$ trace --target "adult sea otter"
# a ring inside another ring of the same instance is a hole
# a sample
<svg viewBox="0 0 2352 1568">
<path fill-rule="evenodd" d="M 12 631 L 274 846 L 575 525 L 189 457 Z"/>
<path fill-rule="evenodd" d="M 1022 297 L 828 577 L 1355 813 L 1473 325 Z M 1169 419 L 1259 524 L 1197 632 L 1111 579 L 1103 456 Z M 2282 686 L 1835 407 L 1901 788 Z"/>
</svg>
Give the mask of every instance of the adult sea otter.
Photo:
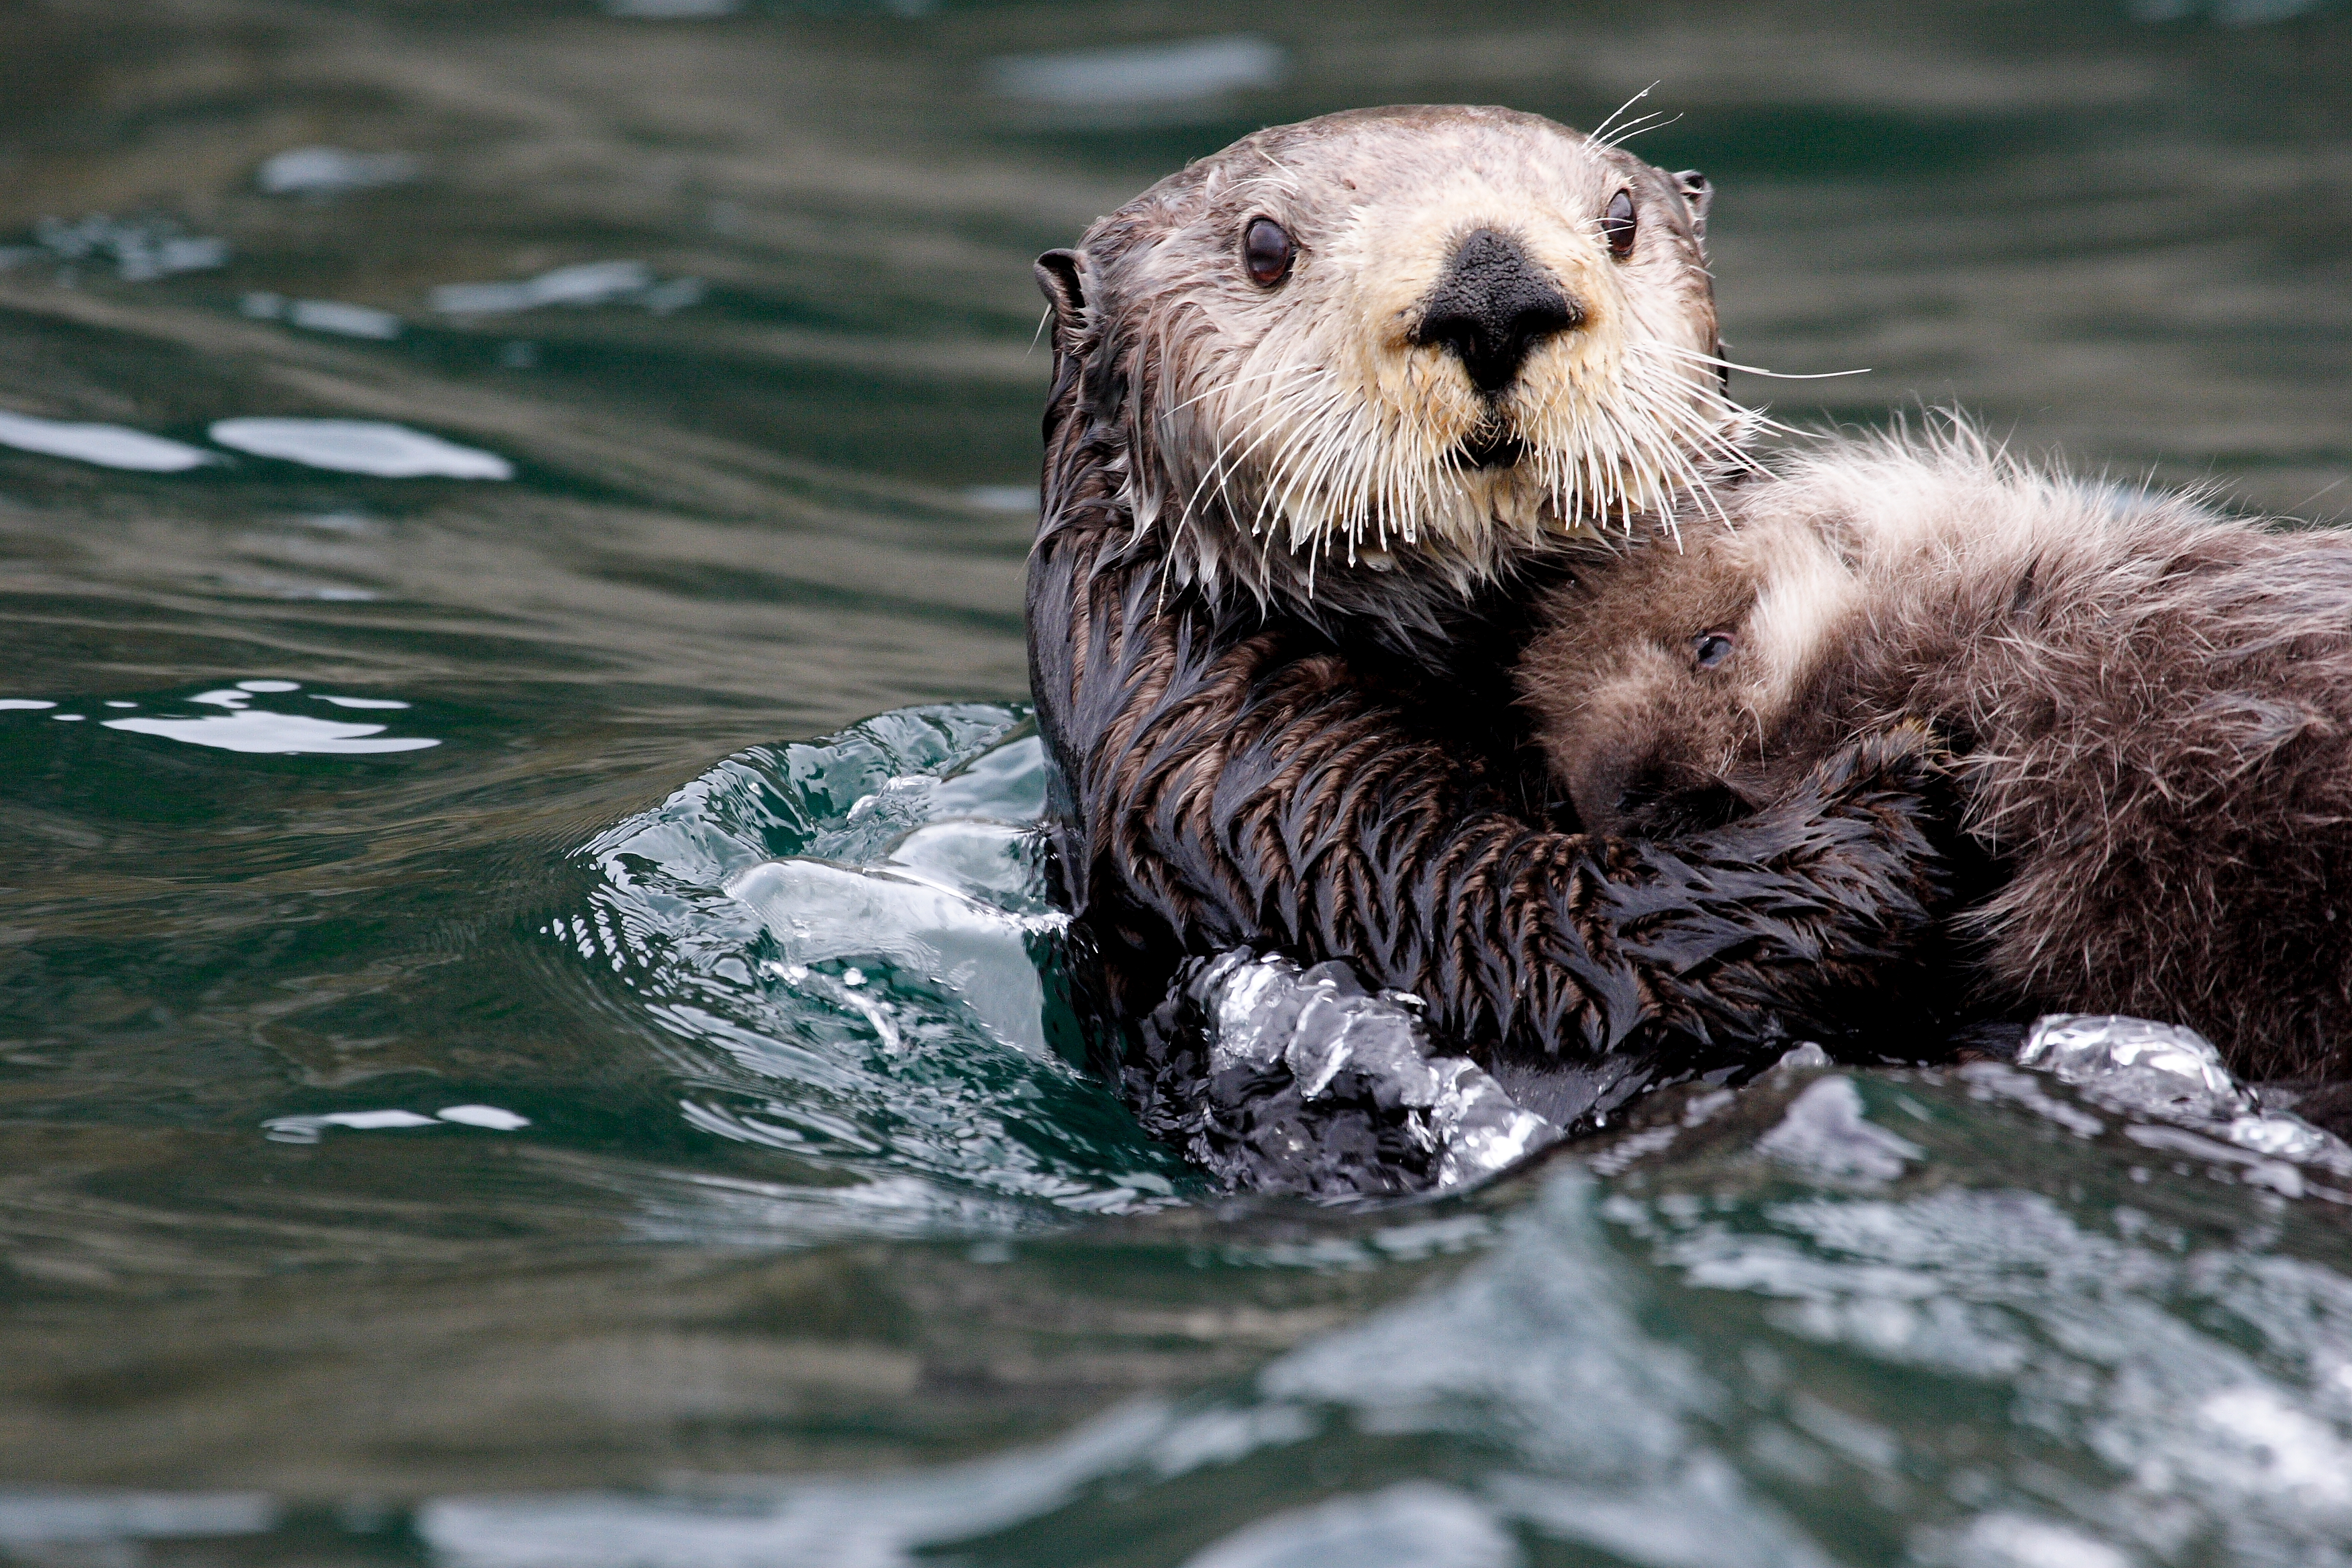
<svg viewBox="0 0 2352 1568">
<path fill-rule="evenodd" d="M 1788 799 L 1735 825 L 1657 843 L 1562 831 L 1508 681 L 1535 604 L 1596 531 L 1648 531 L 1696 514 L 1743 471 L 1753 416 L 1725 395 L 1703 236 L 1709 187 L 1541 118 L 1497 108 L 1401 107 L 1346 112 L 1259 132 L 1167 178 L 1037 265 L 1052 309 L 1055 379 L 1045 420 L 1044 509 L 1027 591 L 1033 689 L 1055 774 L 1054 813 L 1065 892 L 1100 966 L 1098 1006 L 1117 1026 L 1143 1018 L 1185 959 L 1244 946 L 1349 964 L 1369 984 L 1417 995 L 1436 1035 L 1489 1065 L 1577 1062 L 1624 1052 L 1696 1070 L 1796 1037 L 1837 1042 L 1869 1034 L 1926 953 L 1942 874 L 1919 798 L 1928 764 L 1905 737 L 1879 738 L 1835 755 Z"/>
</svg>

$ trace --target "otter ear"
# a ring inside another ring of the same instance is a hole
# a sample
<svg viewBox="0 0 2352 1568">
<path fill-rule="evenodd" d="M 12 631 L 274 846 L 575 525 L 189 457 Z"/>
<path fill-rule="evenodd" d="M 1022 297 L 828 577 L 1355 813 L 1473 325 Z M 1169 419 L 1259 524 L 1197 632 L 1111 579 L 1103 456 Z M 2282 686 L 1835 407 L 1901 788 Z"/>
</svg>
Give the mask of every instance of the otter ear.
<svg viewBox="0 0 2352 1568">
<path fill-rule="evenodd" d="M 1690 212 L 1695 235 L 1704 242 L 1707 215 L 1715 190 L 1705 174 L 1696 170 L 1686 170 L 1675 173 L 1669 176 L 1675 188 L 1683 196 Z"/>
<path fill-rule="evenodd" d="M 1057 248 L 1042 254 L 1034 264 L 1034 276 L 1052 310 L 1054 317 L 1054 341 L 1057 350 L 1066 347 L 1082 333 L 1085 322 L 1086 302 L 1083 281 L 1087 261 L 1080 251 Z"/>
</svg>

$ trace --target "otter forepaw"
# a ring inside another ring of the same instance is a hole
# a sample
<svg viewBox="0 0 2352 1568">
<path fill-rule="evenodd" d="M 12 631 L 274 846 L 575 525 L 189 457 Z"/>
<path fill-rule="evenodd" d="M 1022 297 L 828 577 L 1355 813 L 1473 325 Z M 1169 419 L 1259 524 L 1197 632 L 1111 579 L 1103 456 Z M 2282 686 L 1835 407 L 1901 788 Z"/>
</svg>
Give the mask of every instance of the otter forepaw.
<svg viewBox="0 0 2352 1568">
<path fill-rule="evenodd" d="M 1916 721 L 1909 721 L 1860 736 L 1817 763 L 1794 795 L 1810 794 L 1824 801 L 1862 793 L 1883 792 L 1930 796 L 1948 781 L 1952 760 L 1949 749 L 1930 726 Z"/>
</svg>

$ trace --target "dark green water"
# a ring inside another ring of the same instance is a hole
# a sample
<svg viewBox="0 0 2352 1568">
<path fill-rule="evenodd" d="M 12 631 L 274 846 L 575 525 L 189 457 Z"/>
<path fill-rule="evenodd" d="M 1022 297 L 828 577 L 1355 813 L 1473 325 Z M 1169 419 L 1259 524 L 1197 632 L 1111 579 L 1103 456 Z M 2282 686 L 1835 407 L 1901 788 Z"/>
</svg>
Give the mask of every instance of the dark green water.
<svg viewBox="0 0 2352 1568">
<path fill-rule="evenodd" d="M 1716 262 L 1735 358 L 1852 381 L 1735 385 L 1787 417 L 1958 397 L 2024 444 L 2333 519 L 2352 495 L 2352 20 L 2290 1 L 1806 7 L 838 5 L 473 3 L 0 0 L 0 1558 L 26 1563 L 734 1568 L 774 1564 L 1948 1564 L 2352 1563 L 2352 1209 L 2044 1087 L 1923 1074 L 1853 1075 L 1863 1114 L 1905 1142 L 1899 1174 L 1793 1163 L 1758 1143 L 1811 1079 L 1786 1077 L 1596 1170 L 1574 1156 L 1464 1197 L 1354 1212 L 1213 1203 L 1056 1052 L 1051 914 L 1036 901 L 1019 604 L 1045 365 L 1026 262 L 1171 166 L 1259 123 L 1367 101 L 1496 100 L 1591 124 L 1650 81 L 1675 121 L 1634 145 L 1717 177 Z M 242 419 L 383 421 L 438 438 L 411 478 L 350 471 L 403 449 Z M 796 871 L 748 903 L 725 890 L 773 854 L 897 869 Z M 1192 39 L 1210 46 L 1135 66 L 1025 56 Z"/>
</svg>

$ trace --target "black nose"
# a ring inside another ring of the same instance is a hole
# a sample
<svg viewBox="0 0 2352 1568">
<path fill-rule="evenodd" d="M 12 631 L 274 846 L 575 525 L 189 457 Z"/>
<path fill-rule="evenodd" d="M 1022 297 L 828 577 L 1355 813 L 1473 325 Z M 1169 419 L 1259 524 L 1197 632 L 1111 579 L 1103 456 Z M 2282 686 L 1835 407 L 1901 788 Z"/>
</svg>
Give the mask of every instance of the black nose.
<svg viewBox="0 0 2352 1568">
<path fill-rule="evenodd" d="M 1488 228 L 1472 232 L 1458 247 L 1445 272 L 1428 299 L 1411 341 L 1417 344 L 1443 343 L 1459 357 L 1475 386 L 1490 395 L 1509 385 L 1533 345 L 1549 336 L 1578 326 L 1584 318 L 1583 309 L 1510 237 Z"/>
</svg>

